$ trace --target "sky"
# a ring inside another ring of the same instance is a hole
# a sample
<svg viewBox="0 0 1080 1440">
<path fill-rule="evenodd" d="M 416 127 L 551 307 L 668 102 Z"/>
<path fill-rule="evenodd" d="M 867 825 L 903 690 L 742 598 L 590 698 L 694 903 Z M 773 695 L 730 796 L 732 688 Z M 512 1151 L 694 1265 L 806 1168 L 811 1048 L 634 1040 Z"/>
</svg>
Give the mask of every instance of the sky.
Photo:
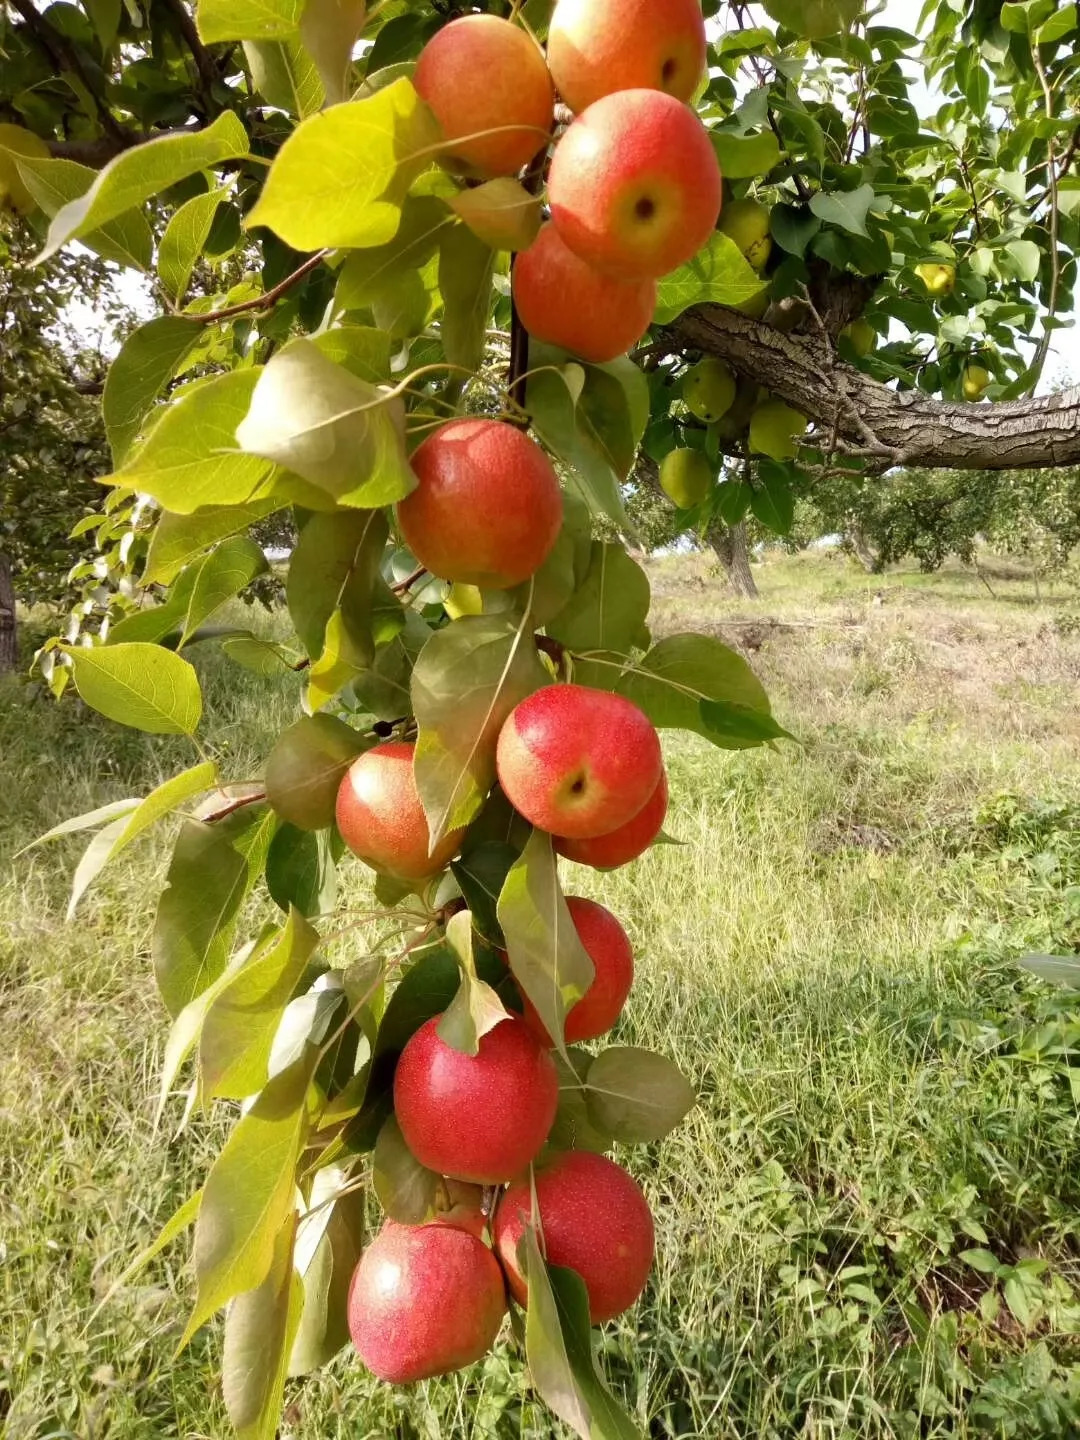
<svg viewBox="0 0 1080 1440">
<path fill-rule="evenodd" d="M 1058 330 L 1051 345 L 1039 390 L 1043 392 L 1077 379 L 1076 368 L 1077 342 L 1075 330 Z M 141 316 L 149 320 L 156 312 L 147 281 L 135 272 L 126 269 L 118 274 L 117 287 L 122 297 Z M 114 353 L 116 346 L 103 332 L 102 317 L 90 306 L 77 302 L 71 306 L 71 320 L 90 342 L 108 354 Z M 876 22 L 915 33 L 924 0 L 886 0 L 883 10 L 876 18 Z M 906 67 L 911 82 L 910 97 L 920 115 L 931 114 L 939 102 L 939 95 L 931 91 L 920 77 L 918 66 L 913 62 Z M 1073 356 L 1071 368 L 1065 359 L 1070 350 Z M 1074 309 L 1073 318 L 1079 313 Z"/>
</svg>

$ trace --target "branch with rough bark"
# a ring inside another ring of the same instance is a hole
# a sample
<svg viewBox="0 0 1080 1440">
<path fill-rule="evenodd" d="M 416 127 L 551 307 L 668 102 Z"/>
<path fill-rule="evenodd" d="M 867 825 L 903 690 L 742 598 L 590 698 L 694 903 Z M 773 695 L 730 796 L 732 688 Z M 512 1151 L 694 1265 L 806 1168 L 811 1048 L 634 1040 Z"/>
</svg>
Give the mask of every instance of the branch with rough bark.
<svg viewBox="0 0 1080 1440">
<path fill-rule="evenodd" d="M 984 470 L 1048 468 L 1080 464 L 1080 385 L 1053 395 L 990 403 L 957 403 L 937 400 L 918 391 L 892 389 L 840 359 L 826 331 L 787 333 L 721 306 L 702 305 L 690 309 L 664 329 L 652 350 L 675 355 L 690 351 L 716 356 L 810 418 L 823 436 L 835 436 L 836 454 L 861 457 L 871 473 L 897 465 Z"/>
</svg>

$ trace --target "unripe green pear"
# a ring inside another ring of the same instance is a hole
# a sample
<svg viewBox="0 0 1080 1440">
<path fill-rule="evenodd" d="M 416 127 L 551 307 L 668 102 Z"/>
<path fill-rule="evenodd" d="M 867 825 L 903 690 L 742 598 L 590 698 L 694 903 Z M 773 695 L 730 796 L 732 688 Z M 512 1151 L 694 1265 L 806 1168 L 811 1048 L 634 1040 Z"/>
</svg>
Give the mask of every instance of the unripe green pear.
<svg viewBox="0 0 1080 1440">
<path fill-rule="evenodd" d="M 867 357 L 875 347 L 877 339 L 877 333 L 869 321 L 863 317 L 859 317 L 844 327 L 839 333 L 849 341 L 855 354 L 861 358 Z"/>
<path fill-rule="evenodd" d="M 302 718 L 282 732 L 268 758 L 265 775 L 265 789 L 271 807 L 284 820 L 303 830 L 311 831 L 326 828 L 333 822 L 338 791 L 342 779 L 351 764 L 365 747 L 361 736 L 344 722 L 330 715 L 319 714 Z"/>
<path fill-rule="evenodd" d="M 770 288 L 767 284 L 762 289 L 747 299 L 740 302 L 731 308 L 754 319 L 760 319 L 764 316 L 770 305 Z"/>
<path fill-rule="evenodd" d="M 453 619 L 458 619 L 464 616 L 475 616 L 483 613 L 483 594 L 479 587 L 455 581 L 443 603 L 447 614 Z"/>
<path fill-rule="evenodd" d="M 962 375 L 962 392 L 965 398 L 972 401 L 978 400 L 991 381 L 991 375 L 983 365 L 976 363 L 970 363 L 965 366 Z"/>
<path fill-rule="evenodd" d="M 668 498 L 681 509 L 689 509 L 703 502 L 710 490 L 713 482 L 712 469 L 706 457 L 701 451 L 690 448 L 680 448 L 670 451 L 664 458 L 660 467 L 660 484 Z"/>
<path fill-rule="evenodd" d="M 755 408 L 750 418 L 749 449 L 778 461 L 793 458 L 798 448 L 797 440 L 807 429 L 807 421 L 798 411 L 776 399 L 767 399 Z"/>
<path fill-rule="evenodd" d="M 915 268 L 915 272 L 923 281 L 930 293 L 934 295 L 947 295 L 952 291 L 955 281 L 955 268 L 952 264 L 939 262 L 918 264 Z"/>
<path fill-rule="evenodd" d="M 682 385 L 682 397 L 690 412 L 697 418 L 709 423 L 716 421 L 732 406 L 736 391 L 736 379 L 730 368 L 721 360 L 711 357 L 707 357 L 690 368 L 684 377 Z"/>
<path fill-rule="evenodd" d="M 722 209 L 717 229 L 732 239 L 752 267 L 760 273 L 765 268 L 771 252 L 770 213 L 768 208 L 753 198 L 747 197 L 726 203 Z"/>
</svg>

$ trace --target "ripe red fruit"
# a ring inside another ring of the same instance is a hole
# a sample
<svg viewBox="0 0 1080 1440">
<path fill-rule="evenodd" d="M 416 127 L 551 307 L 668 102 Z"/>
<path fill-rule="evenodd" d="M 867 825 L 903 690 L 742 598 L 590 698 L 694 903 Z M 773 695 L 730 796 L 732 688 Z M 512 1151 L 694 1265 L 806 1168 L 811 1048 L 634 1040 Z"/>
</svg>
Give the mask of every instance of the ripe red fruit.
<svg viewBox="0 0 1080 1440">
<path fill-rule="evenodd" d="M 467 1231 L 445 1225 L 408 1226 L 387 1221 L 362 1255 L 352 1277 L 348 1299 L 348 1324 L 353 1343 L 365 1365 L 379 1378 L 395 1383 L 407 1383 L 456 1370 L 479 1360 L 493 1344 L 506 1309 L 505 1284 L 498 1264 L 489 1248 Z"/>
<path fill-rule="evenodd" d="M 492 589 L 512 588 L 532 575 L 552 549 L 562 524 L 562 498 L 554 468 L 543 450 L 520 430 L 502 422 L 484 419 L 459 419 L 442 426 L 418 447 L 411 460 L 419 487 L 398 504 L 398 521 L 405 540 L 422 565 L 441 578 Z"/>
<path fill-rule="evenodd" d="M 486 177 L 516 174 L 546 142 L 552 122 L 554 93 L 544 56 L 532 38 L 521 28 L 495 16 L 472 14 L 458 19 L 440 29 L 422 50 L 413 77 L 415 88 L 432 109 L 446 139 L 452 143 L 448 157 L 475 174 Z"/>
<path fill-rule="evenodd" d="M 636 1301 L 646 1282 L 654 1255 L 654 1227 L 648 1204 L 638 1184 L 626 1171 L 605 1156 L 586 1151 L 566 1152 L 534 1176 L 543 1248 L 549 1263 L 574 1269 L 582 1279 L 588 1293 L 591 1323 L 601 1323 L 621 1313 Z M 526 1304 L 527 1288 L 518 1260 L 517 1247 L 532 1214 L 529 1182 L 524 1179 L 508 1187 L 499 1203 L 493 1226 L 495 1249 L 505 1270 L 511 1291 L 521 1304 Z"/>
<path fill-rule="evenodd" d="M 557 684 L 543 688 L 517 705 L 504 723 L 497 742 L 497 767 L 500 784 L 511 804 L 534 825 L 559 837 L 586 838 L 607 834 L 630 821 L 653 795 L 662 773 L 660 745 L 654 726 L 635 704 L 616 694 L 574 684 Z"/>
<path fill-rule="evenodd" d="M 673 97 L 656 90 L 638 89 L 613 92 L 588 107 L 570 126 L 555 148 L 549 172 L 548 195 L 553 221 L 566 244 L 585 261 L 612 274 L 630 279 L 662 276 L 691 258 L 712 235 L 721 206 L 721 174 L 708 134 L 692 110 Z"/>
<path fill-rule="evenodd" d="M 587 360 L 603 364 L 623 354 L 641 338 L 651 321 L 656 299 L 656 283 L 652 279 L 625 281 L 600 271 L 579 258 L 567 247 L 552 224 L 545 224 L 532 245 L 516 257 L 513 270 L 513 291 L 519 319 L 534 338 L 559 346 Z"/>
<path fill-rule="evenodd" d="M 636 858 L 649 848 L 662 828 L 668 805 L 668 788 L 666 774 L 662 773 L 657 787 L 642 809 L 628 822 L 608 834 L 586 839 L 555 837 L 556 852 L 571 860 L 603 870 L 615 869 Z"/>
<path fill-rule="evenodd" d="M 632 948 L 623 927 L 607 908 L 583 897 L 567 897 L 567 905 L 577 933 L 595 968 L 594 979 L 584 996 L 571 1007 L 565 1018 L 564 1030 L 566 1043 L 571 1044 L 594 1039 L 610 1030 L 621 1012 L 632 985 L 634 969 Z M 523 996 L 525 1021 L 545 1044 L 551 1045 L 552 1041 L 541 1018 L 528 998 Z"/>
<path fill-rule="evenodd" d="M 353 853 L 370 866 L 405 879 L 423 879 L 438 873 L 458 850 L 464 830 L 454 830 L 429 854 L 429 830 L 413 775 L 414 744 L 409 742 L 386 742 L 364 753 L 352 764 L 341 783 L 336 801 L 336 822 L 344 842 Z"/>
<path fill-rule="evenodd" d="M 703 73 L 706 59 L 706 35 L 700 0 L 558 0 L 548 29 L 547 63 L 563 101 L 576 112 L 613 91 L 637 88 L 654 88 L 689 102 Z"/>
<path fill-rule="evenodd" d="M 423 1024 L 408 1041 L 400 1057 L 394 1078 L 394 1109 L 404 1139 L 415 1158 L 437 1173 L 482 1184 L 499 1184 L 516 1176 L 537 1156 L 551 1128 L 558 1104 L 558 1075 L 551 1057 L 522 1021 L 514 1017 L 502 1021 L 480 1039 L 478 1054 L 472 1057 L 445 1044 L 437 1035 L 438 1016 Z"/>
</svg>

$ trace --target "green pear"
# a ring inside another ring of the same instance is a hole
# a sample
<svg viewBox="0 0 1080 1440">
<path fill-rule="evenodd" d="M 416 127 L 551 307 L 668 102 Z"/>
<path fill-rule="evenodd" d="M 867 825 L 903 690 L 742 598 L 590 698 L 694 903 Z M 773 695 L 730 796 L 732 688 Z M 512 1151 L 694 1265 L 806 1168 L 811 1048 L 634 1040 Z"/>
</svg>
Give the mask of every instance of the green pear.
<svg viewBox="0 0 1080 1440">
<path fill-rule="evenodd" d="M 483 594 L 479 587 L 459 582 L 455 582 L 451 587 L 443 603 L 447 614 L 453 619 L 458 619 L 464 616 L 475 616 L 483 613 Z"/>
<path fill-rule="evenodd" d="M 848 324 L 840 331 L 840 335 L 847 339 L 856 355 L 861 358 L 867 357 L 875 347 L 877 339 L 877 333 L 869 321 L 863 317 L 859 317 Z"/>
<path fill-rule="evenodd" d="M 707 496 L 713 484 L 713 472 L 708 460 L 702 452 L 691 448 L 681 448 L 670 451 L 660 465 L 660 483 L 666 495 L 681 509 L 688 510 L 701 503 Z"/>
<path fill-rule="evenodd" d="M 763 271 L 771 253 L 770 214 L 769 209 L 756 200 L 748 197 L 730 202 L 723 206 L 717 228 L 732 239 L 752 267 L 759 272 Z"/>
<path fill-rule="evenodd" d="M 303 830 L 313 831 L 325 828 L 333 822 L 339 785 L 350 764 L 366 748 L 362 737 L 348 725 L 333 716 L 318 714 L 300 719 L 281 733 L 268 758 L 265 775 L 265 788 L 269 804 L 281 818 Z"/>
<path fill-rule="evenodd" d="M 918 264 L 915 268 L 915 272 L 923 281 L 927 289 L 931 294 L 940 296 L 949 294 L 953 289 L 955 281 L 955 268 L 952 264 L 940 262 Z"/>
<path fill-rule="evenodd" d="M 962 393 L 967 400 L 974 401 L 978 400 L 991 381 L 991 375 L 984 366 L 975 362 L 969 362 L 963 370 L 961 380 Z"/>
<path fill-rule="evenodd" d="M 770 398 L 759 404 L 754 410 L 750 420 L 749 446 L 751 450 L 779 461 L 794 458 L 798 448 L 798 439 L 807 429 L 807 421 L 799 412 L 781 401 Z"/>
<path fill-rule="evenodd" d="M 711 357 L 707 357 L 690 368 L 684 377 L 682 385 L 682 397 L 690 412 L 697 418 L 709 423 L 716 421 L 728 410 L 734 401 L 736 390 L 736 379 L 729 367 L 721 360 Z"/>
</svg>

